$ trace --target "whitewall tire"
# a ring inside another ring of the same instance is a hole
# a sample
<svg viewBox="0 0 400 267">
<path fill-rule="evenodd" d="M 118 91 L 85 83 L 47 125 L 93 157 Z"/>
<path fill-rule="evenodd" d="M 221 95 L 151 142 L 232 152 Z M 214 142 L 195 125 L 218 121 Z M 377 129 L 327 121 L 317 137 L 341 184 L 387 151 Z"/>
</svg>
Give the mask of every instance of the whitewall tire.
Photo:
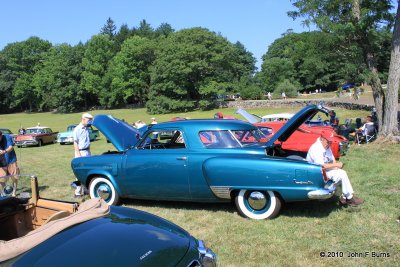
<svg viewBox="0 0 400 267">
<path fill-rule="evenodd" d="M 249 190 L 241 189 L 235 199 L 235 203 L 239 213 L 243 216 L 252 219 L 259 219 L 257 220 L 266 219 L 271 219 L 277 216 L 281 208 L 281 200 L 276 195 L 273 191 Z"/>
<path fill-rule="evenodd" d="M 103 177 L 96 177 L 91 180 L 89 187 L 89 193 L 91 198 L 102 198 L 107 204 L 112 205 L 117 205 L 119 201 L 119 196 L 114 186 L 111 181 Z"/>
</svg>

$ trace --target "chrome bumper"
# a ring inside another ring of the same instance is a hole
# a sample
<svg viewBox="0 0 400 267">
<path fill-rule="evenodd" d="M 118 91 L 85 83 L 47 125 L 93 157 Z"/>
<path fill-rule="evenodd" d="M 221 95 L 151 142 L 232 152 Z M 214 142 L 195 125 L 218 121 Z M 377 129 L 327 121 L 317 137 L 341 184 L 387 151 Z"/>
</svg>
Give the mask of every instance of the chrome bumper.
<svg viewBox="0 0 400 267">
<path fill-rule="evenodd" d="M 323 189 L 318 189 L 320 190 L 316 190 L 308 192 L 308 194 L 307 194 L 309 199 L 313 199 L 322 200 L 331 198 L 334 194 L 335 192 L 335 190 Z"/>
<path fill-rule="evenodd" d="M 15 145 L 20 146 L 38 145 L 38 141 L 36 140 L 24 140 L 22 141 L 15 141 Z"/>
<path fill-rule="evenodd" d="M 57 140 L 58 143 L 73 143 L 73 137 L 59 137 Z"/>
<path fill-rule="evenodd" d="M 217 257 L 215 253 L 210 249 L 205 246 L 204 241 L 200 240 L 198 240 L 198 249 L 200 257 L 201 265 L 201 266 L 206 267 L 216 267 L 217 265 Z"/>
</svg>

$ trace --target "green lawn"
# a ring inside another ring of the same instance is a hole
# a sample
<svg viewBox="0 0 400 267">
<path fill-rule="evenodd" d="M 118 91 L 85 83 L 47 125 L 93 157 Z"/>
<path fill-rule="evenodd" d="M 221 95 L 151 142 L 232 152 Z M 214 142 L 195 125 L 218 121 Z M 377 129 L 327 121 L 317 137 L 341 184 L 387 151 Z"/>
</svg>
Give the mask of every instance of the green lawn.
<svg viewBox="0 0 400 267">
<path fill-rule="evenodd" d="M 366 201 L 361 207 L 353 208 L 340 207 L 335 200 L 294 203 L 285 204 L 278 218 L 268 221 L 257 221 L 245 219 L 239 216 L 232 204 L 210 204 L 146 201 L 129 200 L 124 202 L 125 206 L 147 211 L 167 219 L 179 225 L 196 237 L 202 239 L 218 254 L 219 266 L 400 266 L 400 224 L 395 221 L 400 215 L 400 185 L 399 181 L 400 165 L 399 145 L 371 143 L 367 145 L 352 145 L 347 155 L 342 157 L 356 193 Z M 74 155 L 72 145 L 51 144 L 42 147 L 16 148 L 19 164 L 23 173 L 36 174 L 39 178 L 43 197 L 72 200 L 73 190 L 68 186 L 74 179 L 70 166 L 70 161 Z M 4 127 L 16 131 L 21 125 L 25 127 L 33 126 L 39 123 L 63 132 L 67 124 L 79 122 L 80 113 L 69 114 L 36 113 L 32 114 L 18 113 L 20 114 L 0 115 L 0 128 Z M 149 122 L 151 117 L 156 116 L 159 122 L 178 116 L 197 118 L 212 118 L 216 111 L 161 115 L 147 114 L 144 109 L 121 109 L 123 110 L 93 111 L 93 115 L 102 113 L 111 114 L 130 122 L 140 119 Z M 115 149 L 102 138 L 92 143 L 92 152 L 96 154 Z M 337 109 L 337 114 L 341 118 L 365 117 L 369 112 Z M 248 111 L 262 115 L 272 113 L 296 111 L 300 108 L 282 109 L 256 109 Z M 234 115 L 234 109 L 222 109 L 225 115 Z M 358 253 L 357 257 L 348 257 L 348 253 Z M 371 257 L 384 254 L 389 257 Z M 320 256 L 320 252 L 325 252 L 325 257 Z"/>
</svg>

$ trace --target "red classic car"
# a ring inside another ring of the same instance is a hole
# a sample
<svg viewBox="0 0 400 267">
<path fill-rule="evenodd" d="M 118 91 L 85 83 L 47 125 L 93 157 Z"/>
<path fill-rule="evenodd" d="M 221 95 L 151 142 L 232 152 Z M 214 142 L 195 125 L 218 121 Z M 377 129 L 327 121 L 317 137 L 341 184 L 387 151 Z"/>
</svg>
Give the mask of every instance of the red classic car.
<svg viewBox="0 0 400 267">
<path fill-rule="evenodd" d="M 331 126 L 311 126 L 305 123 L 300 126 L 286 141 L 282 143 L 282 149 L 292 151 L 296 151 L 299 156 L 305 157 L 310 147 L 316 140 L 320 135 L 322 131 L 330 133 L 331 137 L 331 148 L 334 155 L 336 159 L 345 154 L 348 148 L 348 140 L 344 137 L 337 134 Z M 246 111 L 242 109 L 235 111 L 240 114 L 250 122 L 257 126 L 266 136 L 270 137 L 280 130 L 287 121 L 283 120 L 273 121 L 261 121 L 256 117 Z"/>
<path fill-rule="evenodd" d="M 57 136 L 58 132 L 54 132 L 48 127 L 32 127 L 26 129 L 24 134 L 20 134 L 15 137 L 15 143 L 18 147 L 27 146 L 42 146 L 42 144 L 53 143 L 57 142 L 56 141 Z"/>
</svg>

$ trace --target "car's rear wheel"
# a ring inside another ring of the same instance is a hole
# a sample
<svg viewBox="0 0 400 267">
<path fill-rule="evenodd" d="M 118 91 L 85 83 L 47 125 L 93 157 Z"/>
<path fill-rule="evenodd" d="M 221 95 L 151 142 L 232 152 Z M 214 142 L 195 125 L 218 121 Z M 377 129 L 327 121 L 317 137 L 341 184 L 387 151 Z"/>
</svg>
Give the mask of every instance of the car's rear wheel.
<svg viewBox="0 0 400 267">
<path fill-rule="evenodd" d="M 119 201 L 119 196 L 114 186 L 111 181 L 103 177 L 94 177 L 90 183 L 89 188 L 89 193 L 91 198 L 102 198 L 107 204 L 112 205 L 117 205 Z"/>
<path fill-rule="evenodd" d="M 249 190 L 241 189 L 235 199 L 235 203 L 239 213 L 243 216 L 252 219 L 271 219 L 277 216 L 281 208 L 281 201 L 277 195 L 272 191 Z"/>
</svg>

